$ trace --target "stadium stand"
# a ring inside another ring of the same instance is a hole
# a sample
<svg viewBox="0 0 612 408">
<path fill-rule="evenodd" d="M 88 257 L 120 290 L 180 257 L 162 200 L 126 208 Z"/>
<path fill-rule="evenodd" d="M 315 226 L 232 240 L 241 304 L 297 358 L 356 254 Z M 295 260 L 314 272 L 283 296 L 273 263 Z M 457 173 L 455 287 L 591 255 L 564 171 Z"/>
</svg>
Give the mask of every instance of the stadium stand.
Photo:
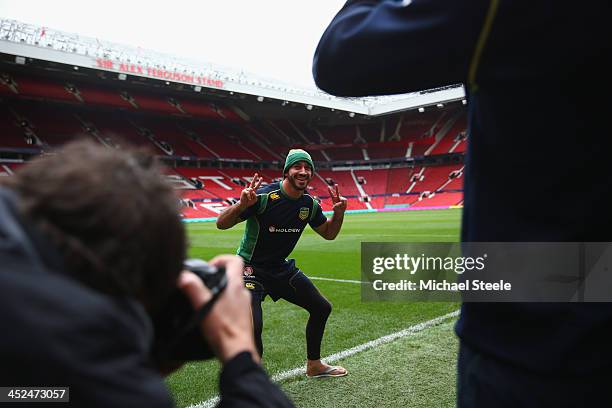
<svg viewBox="0 0 612 408">
<path fill-rule="evenodd" d="M 410 180 L 412 176 L 420 171 L 421 167 L 414 168 L 402 167 L 400 168 L 393 168 L 389 169 L 388 178 L 387 176 L 388 184 L 387 182 L 386 192 L 393 194 L 394 193 L 405 193 L 410 185 Z"/>
<path fill-rule="evenodd" d="M 17 94 L 23 97 L 27 97 L 40 99 L 72 102 L 79 103 L 78 99 L 66 89 L 65 84 L 50 79 L 31 76 L 19 76 L 11 75 L 14 82 Z M 4 86 L 0 85 L 0 93 L 10 95 L 15 93 L 5 83 Z"/>
<path fill-rule="evenodd" d="M 419 208 L 455 205 L 462 203 L 462 164 L 427 167 L 409 165 L 363 166 L 372 160 L 416 158 L 466 151 L 465 116 L 460 108 L 428 110 L 424 113 L 406 112 L 369 119 L 362 123 L 324 124 L 298 119 L 270 119 L 242 112 L 228 103 L 213 102 L 184 95 L 167 95 L 145 88 L 134 90 L 119 84 L 50 78 L 23 73 L 13 74 L 2 73 L 0 84 L 0 151 L 51 149 L 76 138 L 92 138 L 110 147 L 119 147 L 122 140 L 145 147 L 162 157 L 211 161 L 191 168 L 178 164 L 165 175 L 180 193 L 184 218 L 212 218 L 239 196 L 244 183 L 257 171 L 269 183 L 279 179 L 282 161 L 289 148 L 304 148 L 310 151 L 318 170 L 307 191 L 320 200 L 324 211 L 332 210 L 327 185 L 337 183 L 342 194 L 347 197 L 349 210 L 380 209 L 404 206 Z M 7 178 L 18 165 L 0 159 L 0 176 Z M 269 163 L 270 168 L 263 170 L 256 168 L 262 162 Z M 339 168 L 328 168 L 331 163 Z"/>
<path fill-rule="evenodd" d="M 423 197 L 422 199 L 415 201 L 412 205 L 412 207 L 420 208 L 421 207 L 444 207 L 461 204 L 463 197 L 463 193 L 457 193 L 439 192 L 427 197 Z"/>
<path fill-rule="evenodd" d="M 138 107 L 139 110 L 156 112 L 168 114 L 176 114 L 183 113 L 176 106 L 171 104 L 168 100 L 158 96 L 151 95 L 147 95 L 146 93 L 130 91 L 129 94 L 133 99 Z"/>
<path fill-rule="evenodd" d="M 440 154 L 451 153 L 451 149 L 454 147 L 457 142 L 457 138 L 462 132 L 466 130 L 467 126 L 463 117 L 459 117 L 451 120 L 453 121 L 452 128 L 443 134 L 441 139 L 429 154 L 431 155 Z"/>
<path fill-rule="evenodd" d="M 340 147 L 338 148 L 334 148 L 324 149 L 330 159 L 336 161 L 340 161 L 363 160 L 364 158 L 360 147 Z"/>
<path fill-rule="evenodd" d="M 169 155 L 195 157 L 199 157 L 199 152 L 194 152 L 190 147 L 190 140 L 174 123 L 174 119 L 160 118 L 141 117 L 132 119 L 132 124 L 139 128 L 148 130 L 155 139 L 166 144 L 164 152 Z"/>
<path fill-rule="evenodd" d="M 370 196 L 376 195 L 380 195 L 388 193 L 388 185 L 389 169 L 377 169 L 375 170 L 357 170 L 353 172 L 357 178 L 359 183 L 360 180 L 364 181 L 361 185 L 364 191 Z"/>
<path fill-rule="evenodd" d="M 13 111 L 20 117 L 28 122 L 28 128 L 38 137 L 40 141 L 51 146 L 58 146 L 81 137 L 88 137 L 83 130 L 77 119 L 68 111 L 60 106 L 51 104 L 43 106 L 39 104 L 25 101 L 24 102 L 13 106 Z"/>
<path fill-rule="evenodd" d="M 0 104 L 0 131 L 2 136 L 0 146 L 7 148 L 31 148 L 32 144 L 26 142 L 25 132 L 24 128 L 18 118 L 8 106 L 4 104 Z"/>
<path fill-rule="evenodd" d="M 107 106 L 128 109 L 133 109 L 133 106 L 119 95 L 121 94 L 117 91 L 98 86 L 94 86 L 87 84 L 79 84 L 78 87 L 85 104 Z"/>
<path fill-rule="evenodd" d="M 228 158 L 254 161 L 259 159 L 249 151 L 243 148 L 243 145 L 238 142 L 238 137 L 232 129 L 226 126 L 221 122 L 216 121 L 214 122 L 194 122 L 186 123 L 184 127 L 188 132 L 194 133 L 200 136 L 202 144 L 218 158 Z"/>
<path fill-rule="evenodd" d="M 274 142 L 270 136 L 270 134 L 265 131 L 262 124 L 254 122 L 244 125 L 244 129 L 248 132 L 249 137 L 253 142 L 255 144 L 263 149 L 276 159 L 276 160 L 280 160 L 285 153 L 282 149 L 283 143 Z"/>
<path fill-rule="evenodd" d="M 382 122 L 378 123 L 379 122 L 370 123 L 362 124 L 358 126 L 361 138 L 368 143 L 373 143 L 381 141 L 380 137 L 382 129 Z M 388 130 L 385 135 L 389 135 Z"/>
<path fill-rule="evenodd" d="M 455 139 L 455 143 L 448 152 L 452 153 L 463 153 L 466 151 L 467 147 L 467 130 L 465 130 L 456 135 Z"/>
<path fill-rule="evenodd" d="M 461 165 L 454 165 L 450 166 L 427 167 L 422 174 L 423 176 L 423 181 L 418 181 L 412 191 L 415 192 L 424 192 L 428 191 L 431 192 L 435 191 L 443 185 L 448 179 L 451 172 L 458 170 L 463 166 Z"/>
<path fill-rule="evenodd" d="M 238 138 L 241 147 L 249 153 L 258 160 L 274 161 L 280 158 L 267 149 L 262 145 L 258 144 L 245 133 L 243 136 Z"/>
</svg>

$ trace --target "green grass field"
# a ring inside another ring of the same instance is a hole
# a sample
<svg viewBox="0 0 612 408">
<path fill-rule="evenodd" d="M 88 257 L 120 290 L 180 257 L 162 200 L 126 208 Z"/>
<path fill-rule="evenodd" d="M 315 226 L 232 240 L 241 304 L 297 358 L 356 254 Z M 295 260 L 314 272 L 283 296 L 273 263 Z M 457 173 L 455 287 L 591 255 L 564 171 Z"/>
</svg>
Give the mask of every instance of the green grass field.
<svg viewBox="0 0 612 408">
<path fill-rule="evenodd" d="M 289 378 L 279 383 L 298 407 L 349 406 L 354 407 L 454 407 L 455 391 L 455 365 L 457 342 L 452 329 L 454 318 L 414 334 L 351 356 L 337 362 L 350 370 L 347 377 L 332 379 L 307 379 L 302 376 Z M 313 277 L 350 280 L 360 280 L 360 242 L 454 242 L 459 241 L 460 209 L 446 210 L 346 215 L 342 232 L 335 241 L 325 241 L 310 229 L 305 231 L 292 256 L 306 275 Z M 454 303 L 413 303 L 361 302 L 360 284 L 321 280 L 312 280 L 335 307 L 328 321 L 322 348 L 323 356 L 331 355 L 456 310 L 459 306 Z M 305 328 L 307 312 L 282 300 L 274 304 L 269 298 L 264 303 L 264 366 L 271 376 L 305 365 Z M 168 378 L 167 382 L 179 407 L 196 405 L 216 395 L 219 365 L 213 361 L 189 363 Z M 188 224 L 191 245 L 190 256 L 208 259 L 219 253 L 234 253 L 242 235 L 244 225 L 239 225 L 228 231 L 217 231 L 213 223 Z"/>
</svg>

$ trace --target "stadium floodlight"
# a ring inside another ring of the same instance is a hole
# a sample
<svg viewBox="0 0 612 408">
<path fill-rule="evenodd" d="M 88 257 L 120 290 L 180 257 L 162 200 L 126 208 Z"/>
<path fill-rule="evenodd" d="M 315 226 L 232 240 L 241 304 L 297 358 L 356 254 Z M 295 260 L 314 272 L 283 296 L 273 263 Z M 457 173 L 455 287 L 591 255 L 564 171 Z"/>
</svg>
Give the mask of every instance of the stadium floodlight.
<svg viewBox="0 0 612 408">
<path fill-rule="evenodd" d="M 73 69 L 76 71 L 80 70 L 79 69 L 79 67 L 77 66 L 73 66 Z"/>
<path fill-rule="evenodd" d="M 355 118 L 355 113 L 354 112 L 350 112 L 349 115 L 349 117 L 353 118 L 354 116 Z"/>
<path fill-rule="evenodd" d="M 26 62 L 26 58 L 22 56 L 16 56 L 15 58 L 15 62 L 18 64 L 24 65 Z"/>
<path fill-rule="evenodd" d="M 202 88 L 201 86 L 195 86 L 194 89 L 195 92 L 201 92 Z"/>
<path fill-rule="evenodd" d="M 444 106 L 444 104 L 440 103 L 439 102 L 436 106 L 439 108 L 443 108 Z"/>
<path fill-rule="evenodd" d="M 281 105 L 284 106 L 288 105 L 289 102 L 285 100 L 286 101 L 282 101 Z"/>
<path fill-rule="evenodd" d="M 258 102 L 262 102 L 264 101 L 264 97 L 262 96 L 258 96 L 257 99 Z"/>
<path fill-rule="evenodd" d="M 118 79 L 121 80 L 125 80 L 127 79 L 127 75 L 123 73 L 119 73 L 121 74 L 118 74 Z"/>
<path fill-rule="evenodd" d="M 466 105 L 467 104 L 467 100 L 465 99 L 463 99 L 462 102 L 463 105 Z"/>
<path fill-rule="evenodd" d="M 169 81 L 165 81 L 165 85 L 169 86 L 170 84 L 170 82 Z"/>
<path fill-rule="evenodd" d="M 309 103 L 306 107 L 307 110 L 312 110 L 313 108 L 314 107 L 310 104 Z"/>
<path fill-rule="evenodd" d="M 425 110 L 425 108 L 423 107 L 421 107 L 417 110 L 421 113 L 423 113 Z"/>
</svg>

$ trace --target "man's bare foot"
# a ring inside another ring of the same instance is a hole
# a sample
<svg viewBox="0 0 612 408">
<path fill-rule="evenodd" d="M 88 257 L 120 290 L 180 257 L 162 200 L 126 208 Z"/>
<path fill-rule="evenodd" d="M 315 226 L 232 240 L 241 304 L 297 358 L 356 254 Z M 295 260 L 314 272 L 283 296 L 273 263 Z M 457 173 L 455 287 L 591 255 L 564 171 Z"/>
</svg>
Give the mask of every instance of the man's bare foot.
<svg viewBox="0 0 612 408">
<path fill-rule="evenodd" d="M 308 360 L 306 373 L 308 377 L 312 378 L 333 377 L 340 377 L 345 376 L 349 373 L 346 369 L 340 366 L 331 366 L 327 364 L 321 362 L 321 360 Z"/>
</svg>

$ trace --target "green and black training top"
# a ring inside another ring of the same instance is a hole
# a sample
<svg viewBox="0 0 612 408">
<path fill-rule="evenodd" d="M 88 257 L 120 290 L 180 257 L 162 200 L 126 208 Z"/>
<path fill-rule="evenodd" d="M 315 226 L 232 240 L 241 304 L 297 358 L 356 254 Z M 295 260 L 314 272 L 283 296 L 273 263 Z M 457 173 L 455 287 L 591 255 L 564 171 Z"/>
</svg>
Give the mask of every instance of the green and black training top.
<svg viewBox="0 0 612 408">
<path fill-rule="evenodd" d="M 240 215 L 241 219 L 247 221 L 244 235 L 237 253 L 248 264 L 261 267 L 277 266 L 283 264 L 296 245 L 307 224 L 316 229 L 328 219 L 323 215 L 320 205 L 313 197 L 306 193 L 296 199 L 290 197 L 283 191 L 282 181 L 264 186 L 257 190 L 258 199 L 254 205 L 248 208 Z"/>
</svg>

